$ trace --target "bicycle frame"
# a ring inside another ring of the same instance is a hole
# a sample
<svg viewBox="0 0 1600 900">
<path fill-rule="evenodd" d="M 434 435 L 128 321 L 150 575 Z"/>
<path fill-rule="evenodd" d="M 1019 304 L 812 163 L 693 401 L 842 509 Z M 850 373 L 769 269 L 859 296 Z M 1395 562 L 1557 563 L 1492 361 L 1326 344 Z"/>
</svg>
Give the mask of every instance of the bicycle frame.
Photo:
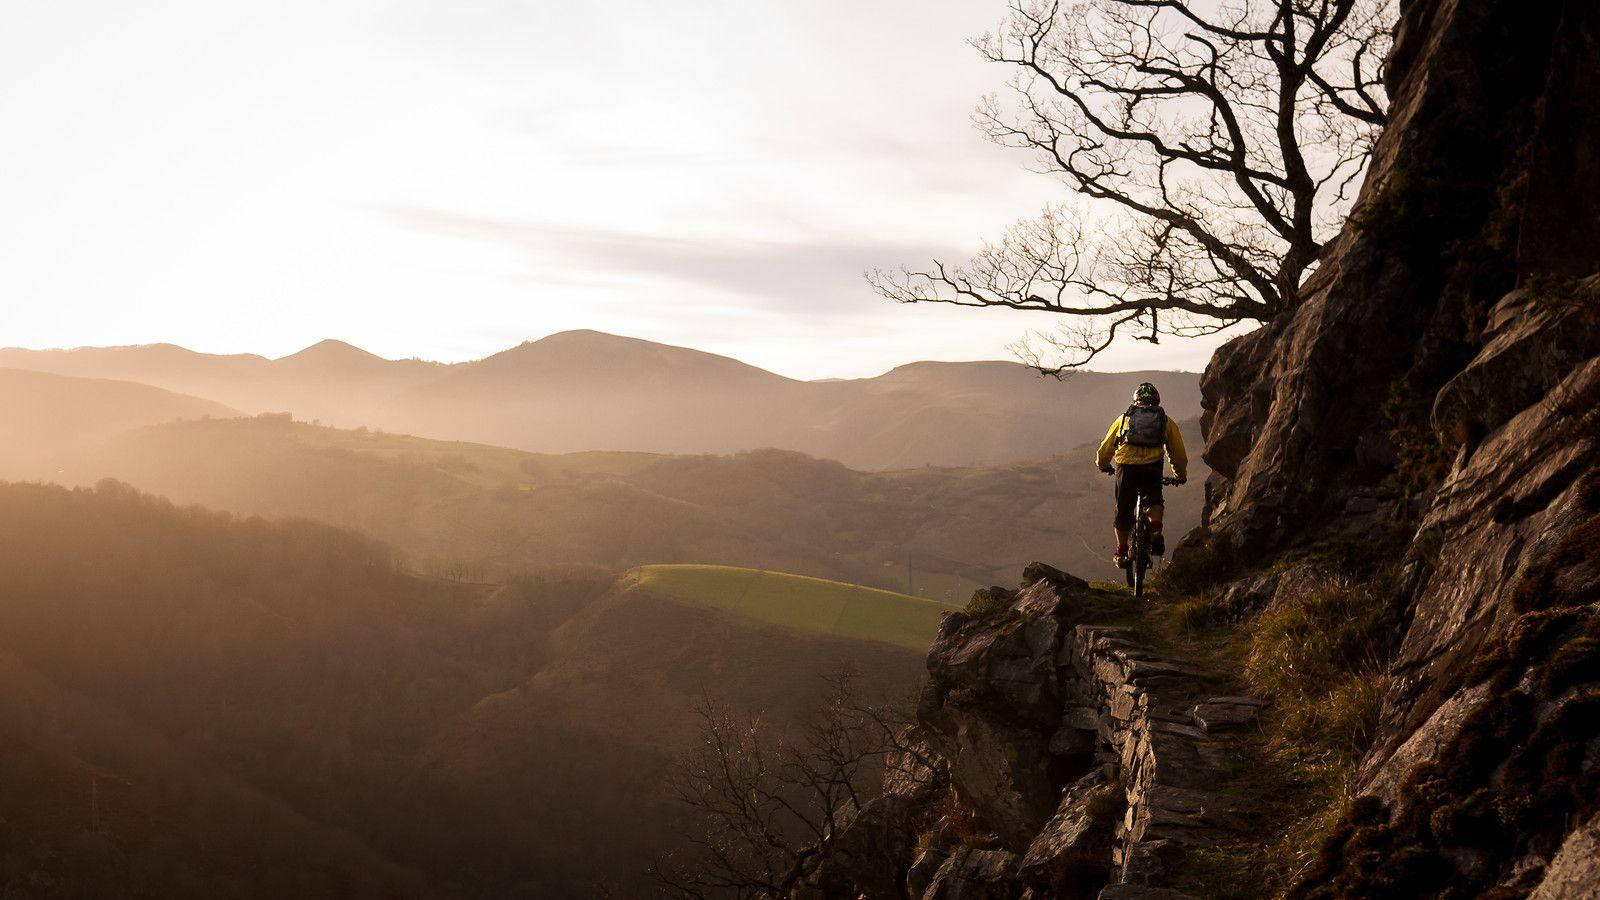
<svg viewBox="0 0 1600 900">
<path fill-rule="evenodd" d="M 1151 561 L 1149 550 L 1149 524 L 1142 492 L 1135 500 L 1133 525 L 1130 537 L 1125 571 L 1129 587 L 1133 588 L 1135 599 L 1143 599 L 1145 576 Z"/>
<path fill-rule="evenodd" d="M 1145 577 L 1151 563 L 1150 544 L 1150 530 L 1144 493 L 1140 492 L 1135 498 L 1133 523 L 1130 537 L 1125 571 L 1129 587 L 1133 589 L 1135 598 L 1141 600 L 1144 596 Z M 1162 478 L 1162 485 L 1178 485 L 1177 480 L 1172 478 Z"/>
</svg>

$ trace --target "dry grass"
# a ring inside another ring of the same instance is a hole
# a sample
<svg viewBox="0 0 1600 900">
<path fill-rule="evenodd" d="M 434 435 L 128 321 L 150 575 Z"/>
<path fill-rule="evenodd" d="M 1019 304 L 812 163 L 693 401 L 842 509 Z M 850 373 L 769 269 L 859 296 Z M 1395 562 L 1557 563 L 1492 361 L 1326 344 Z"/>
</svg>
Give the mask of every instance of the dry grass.
<svg viewBox="0 0 1600 900">
<path fill-rule="evenodd" d="M 1238 672 L 1240 691 L 1273 701 L 1257 728 L 1236 740 L 1234 768 L 1219 789 L 1233 800 L 1233 811 L 1253 823 L 1248 833 L 1235 840 L 1188 854 L 1179 886 L 1201 897 L 1242 897 L 1280 896 L 1315 863 L 1320 846 L 1335 829 L 1351 800 L 1356 765 L 1370 742 L 1384 688 L 1384 673 L 1394 634 L 1389 594 L 1384 583 L 1328 575 L 1306 590 L 1284 597 L 1243 624 L 1228 624 L 1209 593 L 1178 597 L 1144 630 L 1168 648 L 1224 672 Z"/>
<path fill-rule="evenodd" d="M 1173 604 L 1172 613 L 1176 626 L 1185 633 L 1199 635 L 1226 624 L 1228 617 L 1228 610 L 1218 602 L 1215 593 L 1208 593 L 1200 595 L 1184 597 Z"/>
<path fill-rule="evenodd" d="M 1252 821 L 1250 832 L 1230 841 L 1191 851 L 1185 859 L 1178 886 L 1191 894 L 1211 898 L 1245 898 L 1278 897 L 1315 865 L 1325 839 L 1334 832 L 1353 797 L 1353 780 L 1348 766 L 1287 757 L 1270 751 L 1271 737 L 1251 743 L 1240 762 L 1243 773 L 1226 788 L 1237 803 L 1231 810 Z"/>
<path fill-rule="evenodd" d="M 1356 753 L 1369 743 L 1383 686 L 1383 670 L 1396 634 L 1387 596 L 1381 585 L 1372 582 L 1354 583 L 1344 578 L 1329 575 L 1314 587 L 1260 613 L 1251 626 L 1250 648 L 1244 662 L 1244 678 L 1256 695 L 1273 700 L 1287 727 L 1304 740 Z"/>
</svg>

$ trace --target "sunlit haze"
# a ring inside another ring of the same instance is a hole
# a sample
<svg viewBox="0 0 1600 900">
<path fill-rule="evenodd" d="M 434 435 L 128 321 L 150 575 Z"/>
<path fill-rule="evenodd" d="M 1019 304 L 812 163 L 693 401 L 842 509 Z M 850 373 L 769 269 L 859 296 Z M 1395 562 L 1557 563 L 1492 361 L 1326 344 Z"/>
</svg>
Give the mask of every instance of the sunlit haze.
<svg viewBox="0 0 1600 900">
<path fill-rule="evenodd" d="M 869 375 L 910 360 L 1008 358 L 1007 346 L 1028 330 L 1056 324 L 1044 315 L 892 304 L 868 290 L 863 270 L 971 254 L 981 240 L 1064 193 L 1020 156 L 987 144 L 967 123 L 979 96 L 1002 86 L 1006 73 L 982 62 L 964 42 L 996 24 L 1001 7 L 955 1 L 848 4 L 809 2 L 455 2 L 101 3 L 24 1 L 8 4 L 0 40 L 0 128 L 0 293 L 8 311 L 0 344 L 38 348 L 173 341 L 196 350 L 283 355 L 332 336 L 390 357 L 468 360 L 560 330 L 588 328 L 713 350 L 798 378 Z M 1098 369 L 1201 368 L 1217 340 L 1121 345 L 1097 361 Z"/>
</svg>

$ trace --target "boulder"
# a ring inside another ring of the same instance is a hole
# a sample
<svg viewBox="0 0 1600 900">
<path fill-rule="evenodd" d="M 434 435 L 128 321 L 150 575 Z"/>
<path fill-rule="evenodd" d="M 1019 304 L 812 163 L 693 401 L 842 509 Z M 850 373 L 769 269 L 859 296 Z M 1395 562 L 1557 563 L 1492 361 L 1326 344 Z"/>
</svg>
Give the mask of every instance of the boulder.
<svg viewBox="0 0 1600 900">
<path fill-rule="evenodd" d="M 1020 863 L 1020 872 L 1022 879 L 1050 897 L 1092 896 L 1110 876 L 1110 853 L 1116 821 L 1121 818 L 1124 802 L 1122 785 L 1108 781 L 1103 772 L 1095 771 L 1069 786 L 1055 814 L 1034 839 Z"/>
<path fill-rule="evenodd" d="M 996 831 L 1009 848 L 1024 849 L 1058 805 L 1065 769 L 1086 763 L 1091 752 L 1062 729 L 1066 700 L 1057 659 L 1063 640 L 1065 617 L 1072 615 L 1081 581 L 1043 577 L 1021 591 L 1015 607 L 1029 614 L 975 618 L 948 616 L 928 655 L 929 678 L 919 700 L 918 717 L 926 744 L 947 762 L 950 781 L 961 800 L 973 809 L 983 827 Z"/>
<path fill-rule="evenodd" d="M 949 762 L 951 778 L 962 801 L 972 807 L 982 825 L 997 832 L 1008 846 L 1025 846 L 1054 810 L 1058 789 L 1051 776 L 1055 768 L 1045 737 L 1034 731 L 1008 725 L 975 711 L 958 711 L 951 715 L 953 730 L 944 740 L 942 750 Z"/>
<path fill-rule="evenodd" d="M 808 885 L 821 891 L 824 896 L 857 896 L 872 900 L 898 900 L 908 869 L 914 858 L 913 842 L 916 836 L 916 804 L 904 797 L 887 794 L 871 800 L 842 823 L 834 837 L 832 851 L 808 880 Z"/>
<path fill-rule="evenodd" d="M 1044 581 L 1070 593 L 1086 590 L 1088 586 L 1084 580 L 1047 564 L 1035 561 L 1027 565 L 1023 571 L 1022 582 L 1025 587 Z"/>
<path fill-rule="evenodd" d="M 1242 618 L 1266 608 L 1275 596 L 1280 576 L 1277 572 L 1262 575 L 1250 576 L 1226 583 L 1218 590 L 1216 605 L 1226 610 L 1230 617 Z"/>
<path fill-rule="evenodd" d="M 922 895 L 923 900 L 1020 900 L 1024 889 L 1016 877 L 1017 858 L 1015 854 L 1000 850 L 979 850 L 968 848 L 960 848 L 951 854 L 943 863 Z"/>
</svg>

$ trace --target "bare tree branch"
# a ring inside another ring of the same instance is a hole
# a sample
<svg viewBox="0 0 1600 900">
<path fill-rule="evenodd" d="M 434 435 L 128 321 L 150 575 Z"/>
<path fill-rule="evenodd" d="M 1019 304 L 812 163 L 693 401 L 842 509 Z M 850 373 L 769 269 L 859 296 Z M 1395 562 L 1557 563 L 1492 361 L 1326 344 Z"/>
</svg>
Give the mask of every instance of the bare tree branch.
<svg viewBox="0 0 1600 900">
<path fill-rule="evenodd" d="M 658 884 L 672 895 L 687 898 L 767 898 L 787 896 L 827 859 L 841 827 L 881 785 L 886 769 L 914 761 L 931 766 L 905 738 L 910 721 L 907 704 L 875 704 L 864 701 L 857 687 L 858 673 L 848 665 L 826 680 L 826 692 L 814 713 L 790 728 L 779 730 L 708 697 L 697 706 L 700 740 L 675 769 L 669 784 L 678 799 L 697 813 L 704 828 L 690 840 L 694 854 L 657 860 L 651 871 Z"/>
<path fill-rule="evenodd" d="M 868 273 L 875 290 L 892 300 L 1033 310 L 1075 318 L 1057 339 L 1032 341 L 1031 365 L 1055 374 L 1093 359 L 1121 331 L 1149 340 L 1214 332 L 1238 321 L 1269 319 L 1300 304 L 1304 281 L 1347 208 L 1385 114 L 1381 69 L 1395 15 L 1391 0 L 1111 0 L 1012 0 L 1004 27 L 973 42 L 985 59 L 1013 68 L 1010 104 L 988 97 L 975 114 L 976 125 L 995 142 L 1029 152 L 1084 199 L 1080 205 L 1049 207 L 1038 219 L 1021 222 L 964 266 L 935 261 L 928 268 Z"/>
</svg>

